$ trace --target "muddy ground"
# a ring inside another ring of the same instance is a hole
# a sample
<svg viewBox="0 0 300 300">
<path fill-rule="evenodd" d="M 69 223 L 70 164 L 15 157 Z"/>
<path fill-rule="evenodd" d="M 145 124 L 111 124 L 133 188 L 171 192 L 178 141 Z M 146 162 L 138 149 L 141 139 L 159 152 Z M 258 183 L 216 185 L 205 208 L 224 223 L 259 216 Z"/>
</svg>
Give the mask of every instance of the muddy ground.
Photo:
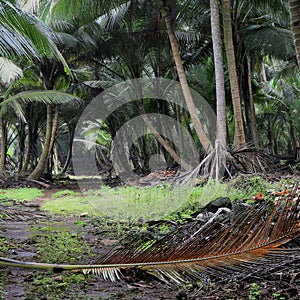
<svg viewBox="0 0 300 300">
<path fill-rule="evenodd" d="M 203 282 L 195 282 L 180 286 L 171 283 L 167 284 L 159 281 L 147 274 L 133 271 L 126 273 L 120 281 L 114 283 L 97 278 L 93 275 L 84 275 L 80 273 L 70 274 L 65 273 L 55 274 L 50 272 L 4 267 L 0 268 L 0 294 L 4 300 L 62 299 L 142 299 L 146 300 L 157 299 L 282 299 L 299 299 L 300 293 L 300 255 L 290 257 L 279 266 L 275 266 L 263 273 L 251 275 L 245 278 L 226 280 L 217 280 L 213 278 L 203 277 Z M 40 224 L 49 229 L 53 226 L 53 232 L 58 232 L 62 229 L 69 232 L 90 246 L 91 252 L 76 254 L 73 263 L 91 263 L 110 249 L 120 244 L 121 236 L 119 236 L 115 228 L 104 227 L 97 220 L 84 216 L 76 218 L 72 217 L 52 216 L 40 210 L 40 203 L 51 196 L 51 193 L 56 192 L 59 188 L 47 189 L 43 198 L 38 199 L 33 203 L 16 203 L 12 205 L 12 213 L 0 221 L 0 232 L 1 242 L 3 246 L 1 256 L 24 261 L 37 261 L 41 260 L 38 250 L 39 237 L 42 237 L 45 231 L 37 229 Z M 300 248 L 300 240 L 293 240 L 293 246 Z"/>
</svg>

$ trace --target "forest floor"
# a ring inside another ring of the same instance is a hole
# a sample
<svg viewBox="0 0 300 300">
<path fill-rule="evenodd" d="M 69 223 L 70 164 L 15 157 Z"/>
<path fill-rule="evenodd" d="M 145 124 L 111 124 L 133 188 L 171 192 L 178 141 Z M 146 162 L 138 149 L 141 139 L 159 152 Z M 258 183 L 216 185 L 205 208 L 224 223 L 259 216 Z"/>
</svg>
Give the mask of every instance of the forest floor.
<svg viewBox="0 0 300 300">
<path fill-rule="evenodd" d="M 164 283 L 147 274 L 137 270 L 126 272 L 121 280 L 116 282 L 105 281 L 93 275 L 84 275 L 80 272 L 65 272 L 57 274 L 46 271 L 28 270 L 16 268 L 0 267 L 0 299 L 6 300 L 77 299 L 137 299 L 153 300 L 166 299 L 234 299 L 238 300 L 251 299 L 300 299 L 300 255 L 290 257 L 279 266 L 275 266 L 264 273 L 256 274 L 254 273 L 244 278 L 228 280 L 216 280 L 204 276 L 203 280 L 181 286 L 171 283 Z M 13 201 L 9 203 L 10 213 L 0 218 L 0 256 L 23 261 L 38 261 L 52 263 L 70 263 L 91 264 L 106 253 L 113 247 L 119 246 L 125 238 L 132 231 L 137 232 L 137 228 L 131 228 L 125 224 L 116 225 L 85 214 L 78 216 L 64 216 L 43 211 L 40 206 L 43 202 L 51 200 L 52 194 L 68 189 L 75 190 L 79 188 L 75 185 L 62 185 L 52 187 L 43 190 L 43 195 L 30 201 L 22 202 Z M 294 247 L 300 248 L 300 238 L 292 241 Z M 187 220 L 187 223 L 195 224 L 195 220 Z M 5 207 L 7 200 L 0 204 Z"/>
</svg>

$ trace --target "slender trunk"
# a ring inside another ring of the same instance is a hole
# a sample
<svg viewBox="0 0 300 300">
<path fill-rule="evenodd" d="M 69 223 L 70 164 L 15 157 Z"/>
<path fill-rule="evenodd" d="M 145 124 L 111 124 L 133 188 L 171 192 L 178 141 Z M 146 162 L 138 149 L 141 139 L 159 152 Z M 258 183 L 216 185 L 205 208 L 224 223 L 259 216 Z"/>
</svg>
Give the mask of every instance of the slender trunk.
<svg viewBox="0 0 300 300">
<path fill-rule="evenodd" d="M 39 179 L 45 169 L 49 155 L 50 143 L 51 139 L 52 125 L 52 106 L 48 104 L 47 107 L 47 118 L 46 129 L 45 140 L 42 153 L 39 161 L 37 165 L 33 171 L 28 177 L 28 179 L 35 180 Z"/>
<path fill-rule="evenodd" d="M 225 86 L 222 50 L 222 42 L 221 38 L 219 9 L 218 0 L 210 0 L 211 18 L 211 26 L 213 47 L 214 59 L 215 72 L 216 94 L 217 125 L 216 139 L 215 144 L 216 153 L 215 158 L 212 165 L 212 171 L 211 176 L 216 178 L 218 180 L 223 176 L 223 172 L 220 171 L 226 163 L 226 156 L 224 151 L 226 151 L 227 139 L 227 120 L 226 109 Z"/>
<path fill-rule="evenodd" d="M 154 136 L 158 141 L 166 150 L 178 164 L 179 164 L 186 170 L 191 170 L 192 166 L 186 162 L 181 158 L 180 157 L 170 145 L 159 133 L 155 128 L 151 121 L 147 115 L 144 108 L 143 102 L 141 99 L 139 102 L 139 109 L 142 117 L 146 125 Z"/>
<path fill-rule="evenodd" d="M 54 166 L 53 153 L 54 145 L 56 134 L 57 129 L 58 125 L 59 115 L 59 105 L 56 105 L 55 110 L 52 127 L 50 143 L 49 147 L 48 160 L 48 171 L 47 169 L 48 174 L 52 174 L 52 171 Z"/>
<path fill-rule="evenodd" d="M 291 26 L 293 33 L 294 37 L 294 41 L 297 55 L 298 66 L 300 67 L 300 0 L 290 0 L 289 2 L 290 8 L 291 22 Z M 296 160 L 300 160 L 300 143 L 298 138 L 297 140 L 297 134 L 296 137 L 296 152 L 295 154 Z"/>
<path fill-rule="evenodd" d="M 225 90 L 224 75 L 222 51 L 222 44 L 220 28 L 220 20 L 219 13 L 218 0 L 210 0 L 211 18 L 211 25 L 213 46 L 214 58 L 215 72 L 216 90 L 217 124 L 217 132 L 216 137 L 220 144 L 224 149 L 226 148 L 227 132 L 227 124 L 226 107 Z"/>
<path fill-rule="evenodd" d="M 55 140 L 56 133 L 58 125 L 59 115 L 59 106 L 58 104 L 55 108 L 55 111 L 53 121 L 52 129 L 51 133 L 51 137 L 49 147 L 49 156 L 51 152 L 52 151 Z"/>
<path fill-rule="evenodd" d="M 251 61 L 249 56 L 247 56 L 247 67 L 248 83 L 249 99 L 250 119 L 251 132 L 253 144 L 257 149 L 259 145 L 258 133 L 257 128 L 256 118 L 255 109 L 253 98 L 252 82 L 251 69 Z"/>
<path fill-rule="evenodd" d="M 69 145 L 67 157 L 63 168 L 61 172 L 64 173 L 66 172 L 70 164 L 70 163 L 72 156 L 73 147 L 74 131 L 74 127 L 70 128 L 69 126 Z"/>
<path fill-rule="evenodd" d="M 20 172 L 23 173 L 25 173 L 27 171 L 29 164 L 31 152 L 30 151 L 31 149 L 32 135 L 31 131 L 28 128 L 28 134 L 27 147 L 27 151 L 25 156 L 24 163 Z"/>
<path fill-rule="evenodd" d="M 298 66 L 300 66 L 300 0 L 290 0 L 289 3 L 291 19 L 291 27 L 293 32 L 296 51 L 298 63 Z"/>
<path fill-rule="evenodd" d="M 226 52 L 228 69 L 230 81 L 230 85 L 234 112 L 235 126 L 234 145 L 240 147 L 246 145 L 242 113 L 241 100 L 237 75 L 237 71 L 235 59 L 235 53 L 234 49 L 232 29 L 231 18 L 231 4 L 230 0 L 222 0 L 223 12 L 223 25 L 225 46 Z"/>
<path fill-rule="evenodd" d="M 5 171 L 6 161 L 7 149 L 7 141 L 6 130 L 6 126 L 5 122 L 3 118 L 0 118 L 0 122 L 1 138 L 1 149 L 0 166 L 0 171 Z"/>
<path fill-rule="evenodd" d="M 176 66 L 177 72 L 184 98 L 185 98 L 186 104 L 192 120 L 194 125 L 195 130 L 200 141 L 206 153 L 210 153 L 212 151 L 212 147 L 211 143 L 203 129 L 202 125 L 197 114 L 196 108 L 190 91 L 187 81 L 180 55 L 179 48 L 172 26 L 171 21 L 171 17 L 167 15 L 164 18 L 171 47 L 173 56 Z"/>
<path fill-rule="evenodd" d="M 25 126 L 24 122 L 21 126 L 21 127 L 18 134 L 19 142 L 19 148 L 18 163 L 18 167 L 17 172 L 20 173 L 22 169 L 24 161 L 25 151 L 26 131 L 25 133 Z"/>
</svg>

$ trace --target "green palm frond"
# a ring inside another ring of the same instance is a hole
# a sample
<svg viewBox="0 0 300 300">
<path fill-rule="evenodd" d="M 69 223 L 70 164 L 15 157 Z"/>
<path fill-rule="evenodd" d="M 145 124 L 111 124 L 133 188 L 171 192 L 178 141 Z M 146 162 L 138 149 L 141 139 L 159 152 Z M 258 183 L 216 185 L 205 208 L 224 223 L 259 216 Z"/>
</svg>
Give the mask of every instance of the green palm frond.
<svg viewBox="0 0 300 300">
<path fill-rule="evenodd" d="M 58 0 L 55 4 L 52 12 L 50 24 L 57 19 L 61 19 L 71 23 L 75 22 L 81 26 L 94 20 L 105 12 L 113 8 L 116 4 L 115 2 L 119 2 L 118 4 L 126 1 L 110 1 L 102 0 L 92 1 L 76 0 L 78 1 L 70 0 Z"/>
<path fill-rule="evenodd" d="M 247 27 L 242 30 L 241 42 L 244 42 L 249 53 L 257 51 L 265 55 L 269 55 L 279 59 L 284 59 L 295 57 L 295 53 L 293 41 L 293 36 L 291 31 L 287 29 L 270 26 L 252 25 Z"/>
<path fill-rule="evenodd" d="M 47 104 L 58 104 L 77 103 L 82 101 L 78 98 L 70 94 L 53 90 L 49 90 L 47 91 L 28 91 L 19 93 L 10 97 L 5 100 L 0 104 L 1 106 L 13 103 L 16 101 L 33 102 L 41 102 Z"/>
<path fill-rule="evenodd" d="M 31 42 L 19 33 L 5 28 L 0 24 L 0 33 L 1 37 L 0 42 L 0 55 L 4 57 L 11 58 L 16 57 L 14 56 L 19 55 L 29 57 L 30 55 L 38 57 L 37 56 L 37 52 L 35 48 L 33 46 Z"/>
<path fill-rule="evenodd" d="M 252 272 L 259 272 L 275 261 L 286 260 L 292 252 L 299 255 L 299 249 L 289 249 L 283 245 L 300 235 L 300 227 L 299 212 L 300 196 L 296 201 L 291 198 L 294 194 L 285 200 L 281 200 L 276 204 L 269 202 L 258 204 L 244 211 L 228 226 L 216 222 L 212 222 L 203 226 L 195 232 L 184 239 L 182 237 L 182 231 L 172 232 L 164 238 L 147 247 L 143 246 L 135 250 L 131 249 L 113 249 L 99 264 L 91 265 L 60 265 L 17 261 L 5 258 L 0 258 L 0 265 L 18 267 L 38 269 L 46 269 L 55 271 L 74 270 L 81 270 L 85 273 L 91 272 L 113 281 L 118 279 L 122 276 L 121 269 L 140 268 L 164 280 L 172 280 L 178 283 L 188 280 L 196 280 L 205 274 L 221 277 L 231 276 L 237 273 Z"/>
<path fill-rule="evenodd" d="M 14 32 L 20 33 L 24 37 L 28 38 L 28 43 L 31 42 L 40 54 L 49 57 L 51 56 L 51 51 L 49 43 L 47 37 L 41 32 L 42 24 L 37 18 L 30 14 L 23 11 L 17 9 L 7 1 L 1 1 L 0 6 L 0 24 L 5 28 Z M 41 26 L 38 29 L 37 25 Z"/>
<path fill-rule="evenodd" d="M 82 100 L 70 94 L 51 90 L 49 91 L 28 91 L 19 93 L 15 95 L 9 97 L 3 101 L 0 105 L 0 118 L 4 116 L 10 112 L 7 109 L 8 106 L 12 107 L 15 112 L 21 119 L 25 120 L 23 103 L 30 102 L 36 102 L 40 103 L 57 105 L 58 104 L 71 105 L 69 104 L 77 105 L 83 102 Z"/>
<path fill-rule="evenodd" d="M 64 58 L 57 48 L 55 42 L 57 42 L 54 32 L 44 23 L 34 15 L 18 9 L 6 1 L 0 1 L 0 26 L 6 35 L 4 41 L 1 37 L 0 48 L 0 54 L 3 53 L 5 57 L 11 49 L 15 54 L 22 55 L 33 55 L 37 58 L 41 56 L 50 58 L 54 57 L 63 64 L 66 73 L 70 74 L 69 68 Z"/>
<path fill-rule="evenodd" d="M 96 23 L 100 25 L 103 29 L 104 28 L 109 31 L 113 30 L 116 24 L 117 24 L 123 19 L 129 8 L 131 3 L 131 1 L 128 1 L 126 2 L 115 8 L 114 8 L 107 13 L 103 15 L 96 19 Z"/>
</svg>

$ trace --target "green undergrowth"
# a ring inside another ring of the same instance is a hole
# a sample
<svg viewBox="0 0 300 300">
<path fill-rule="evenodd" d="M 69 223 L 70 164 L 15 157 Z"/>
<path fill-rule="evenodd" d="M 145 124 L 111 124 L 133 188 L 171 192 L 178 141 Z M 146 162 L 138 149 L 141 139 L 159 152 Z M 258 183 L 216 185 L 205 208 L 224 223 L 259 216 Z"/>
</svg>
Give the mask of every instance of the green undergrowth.
<svg viewBox="0 0 300 300">
<path fill-rule="evenodd" d="M 136 223 L 140 220 L 171 219 L 180 212 L 181 217 L 189 217 L 196 210 L 204 206 L 213 200 L 219 197 L 228 197 L 233 201 L 239 200 L 250 201 L 259 192 L 263 192 L 268 197 L 267 190 L 271 188 L 275 185 L 258 176 L 252 176 L 233 179 L 228 183 L 221 183 L 211 182 L 203 186 L 192 187 L 180 185 L 175 185 L 163 184 L 152 187 L 141 187 L 125 186 L 114 188 L 103 186 L 97 190 L 90 190 L 84 193 L 79 193 L 68 190 L 61 191 L 54 194 L 51 199 L 42 204 L 43 209 L 52 213 L 67 215 L 86 215 L 94 217 L 104 217 L 115 220 L 125 222 Z"/>
<path fill-rule="evenodd" d="M 19 202 L 28 201 L 32 201 L 39 197 L 43 196 L 43 192 L 41 189 L 33 188 L 12 188 L 10 189 L 0 189 L 0 202 L 7 199 L 14 200 Z"/>
<path fill-rule="evenodd" d="M 65 226 L 55 222 L 53 223 L 41 224 L 34 226 L 30 228 L 30 239 L 35 245 L 39 261 L 50 263 L 73 263 L 78 262 L 83 260 L 85 256 L 91 257 L 92 253 L 88 244 L 84 240 L 81 235 L 75 232 L 74 229 L 69 226 Z"/>
<path fill-rule="evenodd" d="M 29 242 L 35 246 L 36 250 L 35 261 L 57 264 L 79 264 L 86 263 L 95 256 L 92 252 L 90 245 L 85 241 L 81 235 L 77 233 L 73 225 L 64 225 L 58 222 L 41 223 L 30 228 Z M 26 283 L 26 290 L 31 299 L 41 299 L 41 295 L 45 299 L 57 300 L 64 299 L 75 299 L 76 295 L 71 296 L 72 291 L 77 291 L 87 287 L 94 276 L 85 276 L 80 272 L 65 272 L 57 274 L 49 271 L 35 271 L 33 276 Z M 80 223 L 75 225 L 80 228 Z"/>
</svg>

